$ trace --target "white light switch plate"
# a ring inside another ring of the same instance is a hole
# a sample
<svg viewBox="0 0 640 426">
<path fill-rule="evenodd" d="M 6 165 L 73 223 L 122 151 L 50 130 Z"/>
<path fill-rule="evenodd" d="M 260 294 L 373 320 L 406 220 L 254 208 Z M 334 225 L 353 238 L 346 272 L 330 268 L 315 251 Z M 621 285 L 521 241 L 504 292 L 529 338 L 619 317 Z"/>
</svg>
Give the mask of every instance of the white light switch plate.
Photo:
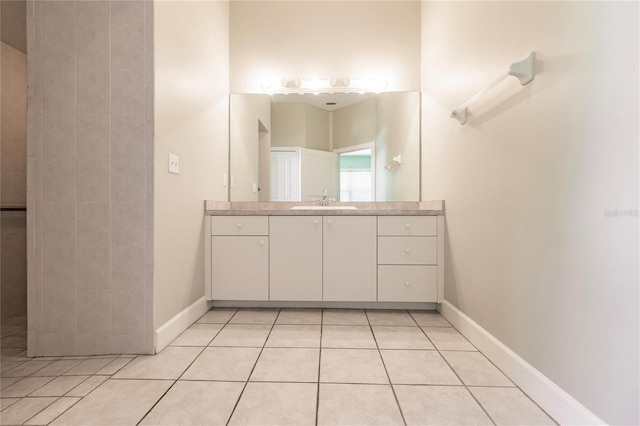
<svg viewBox="0 0 640 426">
<path fill-rule="evenodd" d="M 177 155 L 173 154 L 169 154 L 168 159 L 169 174 L 170 173 L 179 174 L 179 158 Z"/>
</svg>

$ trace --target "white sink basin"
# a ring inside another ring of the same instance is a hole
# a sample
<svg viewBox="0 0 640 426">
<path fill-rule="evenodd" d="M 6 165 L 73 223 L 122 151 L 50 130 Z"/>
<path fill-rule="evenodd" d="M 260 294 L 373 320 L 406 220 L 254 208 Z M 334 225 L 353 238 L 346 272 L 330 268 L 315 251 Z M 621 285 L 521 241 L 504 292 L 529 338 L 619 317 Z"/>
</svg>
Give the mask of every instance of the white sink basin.
<svg viewBox="0 0 640 426">
<path fill-rule="evenodd" d="M 295 207 L 291 207 L 291 210 L 357 210 L 357 206 L 293 206 Z"/>
</svg>

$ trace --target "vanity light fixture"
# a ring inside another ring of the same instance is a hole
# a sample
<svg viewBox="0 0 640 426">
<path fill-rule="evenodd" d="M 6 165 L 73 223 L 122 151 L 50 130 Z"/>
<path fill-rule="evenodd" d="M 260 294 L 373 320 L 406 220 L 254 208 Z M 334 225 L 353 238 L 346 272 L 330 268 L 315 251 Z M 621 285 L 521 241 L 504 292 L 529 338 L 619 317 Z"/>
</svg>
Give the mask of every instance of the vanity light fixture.
<svg viewBox="0 0 640 426">
<path fill-rule="evenodd" d="M 266 80 L 261 85 L 262 90 L 266 93 L 271 94 L 280 94 L 299 93 L 297 94 L 312 93 L 316 94 L 325 93 L 379 93 L 387 89 L 388 85 L 386 80 L 379 78 L 352 78 L 348 77 L 338 78 L 333 77 L 324 79 L 316 78 L 284 78 L 277 80 Z"/>
</svg>

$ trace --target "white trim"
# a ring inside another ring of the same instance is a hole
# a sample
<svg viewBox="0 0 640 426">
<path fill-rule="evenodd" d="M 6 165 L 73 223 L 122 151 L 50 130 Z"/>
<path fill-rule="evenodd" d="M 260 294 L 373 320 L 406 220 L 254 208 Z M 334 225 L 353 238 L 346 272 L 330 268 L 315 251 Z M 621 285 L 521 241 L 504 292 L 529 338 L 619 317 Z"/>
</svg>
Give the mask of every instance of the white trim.
<svg viewBox="0 0 640 426">
<path fill-rule="evenodd" d="M 381 309 L 404 310 L 436 310 L 437 306 L 436 302 L 344 302 L 300 301 L 223 301 L 215 300 L 211 302 L 213 307 L 257 308 L 319 308 L 342 309 Z"/>
<path fill-rule="evenodd" d="M 606 423 L 585 407 L 578 401 L 540 372 L 470 318 L 446 300 L 437 308 L 443 316 L 462 334 L 485 355 L 534 401 L 560 424 L 599 425 Z"/>
<path fill-rule="evenodd" d="M 444 284 L 445 262 L 445 215 L 438 215 L 437 218 L 437 289 L 437 302 L 441 304 L 444 300 Z"/>
<path fill-rule="evenodd" d="M 210 301 L 212 298 L 211 294 L 212 290 L 212 275 L 211 266 L 212 262 L 211 253 L 211 225 L 212 217 L 205 215 L 204 218 L 204 229 L 205 235 L 204 242 L 205 264 L 205 279 L 204 284 L 205 298 Z"/>
<path fill-rule="evenodd" d="M 208 311 L 209 307 L 206 297 L 203 296 L 191 305 L 176 315 L 171 319 L 161 326 L 155 331 L 155 353 L 159 353 L 161 351 L 197 320 Z"/>
</svg>

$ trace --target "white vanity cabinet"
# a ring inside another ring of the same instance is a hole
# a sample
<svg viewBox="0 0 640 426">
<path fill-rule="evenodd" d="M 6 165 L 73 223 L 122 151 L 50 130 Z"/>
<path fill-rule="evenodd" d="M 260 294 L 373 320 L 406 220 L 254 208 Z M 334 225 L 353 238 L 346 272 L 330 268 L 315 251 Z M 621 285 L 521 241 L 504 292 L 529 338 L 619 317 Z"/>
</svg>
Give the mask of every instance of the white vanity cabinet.
<svg viewBox="0 0 640 426">
<path fill-rule="evenodd" d="M 444 293 L 444 216 L 381 214 L 376 215 L 356 214 L 279 214 L 270 212 L 263 215 L 213 215 L 206 218 L 206 230 L 210 238 L 205 246 L 207 287 L 206 295 L 209 300 L 228 301 L 253 301 L 275 306 L 299 302 L 305 306 L 330 306 L 344 302 L 409 304 L 442 303 Z"/>
<path fill-rule="evenodd" d="M 438 302 L 438 260 L 441 250 L 439 246 L 442 238 L 438 239 L 438 216 L 385 216 L 378 218 L 378 289 L 377 300 L 387 302 Z"/>
<path fill-rule="evenodd" d="M 211 238 L 210 254 L 211 264 L 211 298 L 215 300 L 250 300 L 255 301 L 268 300 L 269 294 L 269 229 L 267 216 L 212 216 L 210 224 Z"/>
<path fill-rule="evenodd" d="M 323 301 L 358 301 L 367 302 L 376 301 L 376 216 L 324 216 L 323 221 Z"/>
<path fill-rule="evenodd" d="M 323 284 L 322 280 L 323 276 L 322 270 L 323 220 L 322 216 L 271 216 L 269 220 L 270 230 L 270 269 L 269 273 L 270 289 L 270 295 L 269 300 L 280 301 L 322 301 Z"/>
</svg>

